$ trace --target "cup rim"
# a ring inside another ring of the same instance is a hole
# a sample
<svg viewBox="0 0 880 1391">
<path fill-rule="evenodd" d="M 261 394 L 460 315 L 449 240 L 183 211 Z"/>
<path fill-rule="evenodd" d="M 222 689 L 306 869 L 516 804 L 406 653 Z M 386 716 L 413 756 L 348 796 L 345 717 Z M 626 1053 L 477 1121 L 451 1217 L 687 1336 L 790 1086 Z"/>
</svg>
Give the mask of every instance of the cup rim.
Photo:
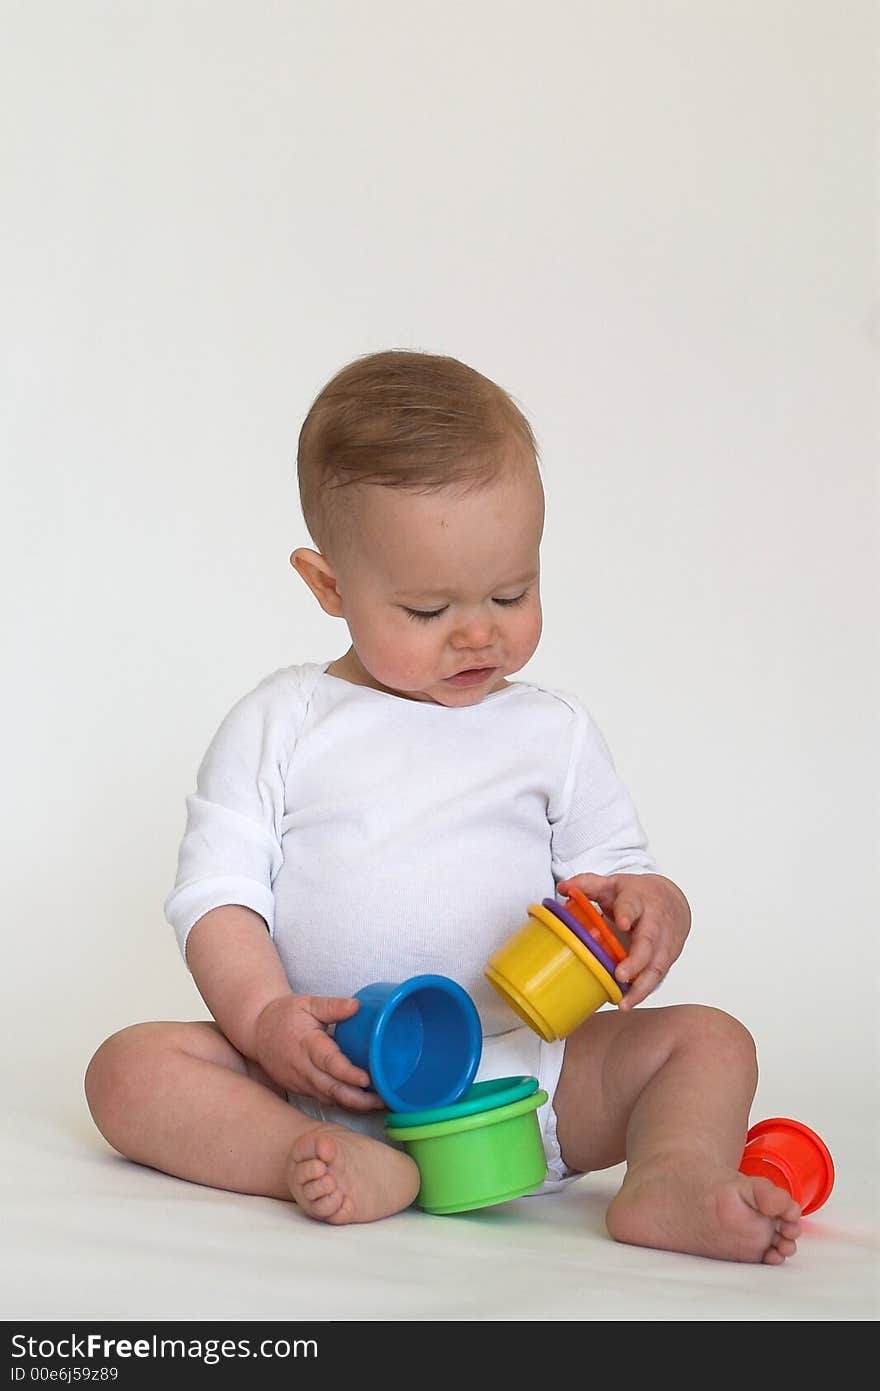
<svg viewBox="0 0 880 1391">
<path fill-rule="evenodd" d="M 386 1117 L 386 1125 L 410 1129 L 416 1126 L 452 1120 L 468 1115 L 487 1112 L 527 1097 L 539 1089 L 538 1077 L 526 1075 L 514 1075 L 495 1079 L 485 1079 L 481 1082 L 472 1084 L 458 1101 L 448 1106 L 425 1108 L 413 1112 L 389 1113 Z M 480 1092 L 472 1097 L 471 1092 Z"/>
<path fill-rule="evenodd" d="M 528 911 L 537 921 L 551 930 L 557 938 L 567 946 L 581 963 L 586 966 L 598 979 L 612 1003 L 618 1004 L 624 996 L 620 986 L 601 964 L 591 951 L 574 935 L 556 915 L 538 903 L 529 904 Z"/>
<path fill-rule="evenodd" d="M 608 953 L 618 964 L 624 960 L 627 954 L 626 949 L 613 933 L 601 914 L 590 899 L 579 889 L 573 885 L 566 896 L 568 901 L 566 905 L 569 912 L 577 918 L 580 913 L 586 921 L 583 925 L 589 929 L 589 924 L 593 926 Z"/>
<path fill-rule="evenodd" d="M 611 957 L 600 943 L 590 936 L 586 928 L 562 905 L 550 898 L 545 898 L 542 902 L 543 906 L 557 917 L 592 953 L 599 963 L 619 986 L 624 993 L 630 988 L 629 983 L 617 982 L 614 976 L 615 964 Z"/>
<path fill-rule="evenodd" d="M 433 973 L 426 973 L 409 977 L 389 993 L 379 1010 L 369 1043 L 369 1072 L 373 1086 L 391 1111 L 425 1110 L 425 1105 L 409 1106 L 397 1088 L 390 1085 L 380 1051 L 391 1016 L 400 1003 L 419 991 L 435 989 L 456 1000 L 461 1007 L 466 1030 L 467 1061 L 457 1080 L 437 1096 L 437 1106 L 450 1105 L 461 1097 L 471 1084 L 479 1066 L 482 1052 L 482 1027 L 478 1011 L 470 995 L 460 984 L 449 977 Z"/>
<path fill-rule="evenodd" d="M 386 1126 L 385 1133 L 388 1138 L 405 1141 L 439 1138 L 491 1126 L 523 1116 L 540 1108 L 549 1099 L 546 1091 L 540 1088 L 534 1092 L 519 1100 L 500 1107 L 450 1120 L 410 1127 L 404 1126 Z"/>
<path fill-rule="evenodd" d="M 787 1117 L 769 1117 L 757 1123 L 748 1130 L 746 1141 L 746 1146 L 755 1139 L 763 1138 L 775 1130 L 785 1132 L 795 1131 L 811 1141 L 824 1166 L 824 1178 L 819 1190 L 813 1200 L 803 1208 L 802 1215 L 806 1216 L 818 1209 L 829 1197 L 835 1182 L 835 1169 L 831 1154 L 826 1144 L 817 1133 L 804 1123 Z"/>
</svg>

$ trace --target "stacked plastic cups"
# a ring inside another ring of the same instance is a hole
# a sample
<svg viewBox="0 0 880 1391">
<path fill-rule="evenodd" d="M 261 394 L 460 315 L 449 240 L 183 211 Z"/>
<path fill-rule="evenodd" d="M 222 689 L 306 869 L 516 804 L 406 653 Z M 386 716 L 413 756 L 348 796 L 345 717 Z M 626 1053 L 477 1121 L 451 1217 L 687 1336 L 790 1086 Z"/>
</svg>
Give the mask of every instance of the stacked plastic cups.
<svg viewBox="0 0 880 1391">
<path fill-rule="evenodd" d="M 358 990 L 359 1012 L 335 1026 L 335 1040 L 348 1058 L 369 1073 L 372 1086 L 389 1108 L 385 1126 L 386 1138 L 399 1143 L 419 1167 L 420 1187 L 416 1202 L 424 1211 L 435 1214 L 461 1212 L 504 1202 L 533 1191 L 542 1184 L 547 1168 L 536 1110 L 549 1099 L 534 1077 L 507 1077 L 473 1084 L 483 1049 L 479 1015 L 467 991 L 447 977 L 429 974 L 412 977 L 401 983 L 378 982 Z"/>
<path fill-rule="evenodd" d="M 618 1004 L 628 986 L 619 984 L 614 977 L 615 966 L 624 958 L 625 950 L 592 903 L 576 888 L 563 906 L 551 898 L 529 905 L 527 923 L 492 956 L 485 972 L 487 979 L 518 1015 L 547 1042 L 565 1038 L 590 1015 L 606 1003 Z"/>
<path fill-rule="evenodd" d="M 552 898 L 529 906 L 529 921 L 493 955 L 484 974 L 509 1005 L 535 1032 L 548 1041 L 564 1038 L 597 1009 L 607 1003 L 618 1004 L 629 987 L 614 980 L 616 965 L 625 958 L 625 950 L 594 905 L 575 887 L 563 907 Z M 826 1203 L 836 1179 L 832 1157 L 822 1138 L 802 1122 L 784 1117 L 772 1117 L 750 1128 L 739 1167 L 743 1174 L 766 1178 L 788 1191 L 807 1216 Z"/>
<path fill-rule="evenodd" d="M 514 1076 L 474 1083 L 483 1048 L 479 1013 L 467 992 L 451 978 L 420 974 L 400 983 L 377 982 L 358 991 L 359 1012 L 335 1026 L 335 1040 L 350 1059 L 369 1073 L 372 1086 L 388 1107 L 384 1134 L 411 1155 L 421 1172 L 417 1204 L 431 1214 L 457 1213 L 504 1202 L 536 1190 L 546 1177 L 546 1163 L 536 1111 L 549 1099 L 534 1076 Z M 564 905 L 549 897 L 528 906 L 528 921 L 492 955 L 484 974 L 513 1011 L 545 1041 L 564 1039 L 602 1005 L 619 1004 L 629 986 L 616 981 L 614 971 L 627 952 L 593 903 L 574 887 Z M 816 1211 L 829 1197 L 835 1178 L 832 1157 L 821 1138 L 800 1121 L 776 1117 L 751 1127 L 739 1168 L 744 1174 L 768 1178 L 788 1191 L 806 1214 Z"/>
</svg>

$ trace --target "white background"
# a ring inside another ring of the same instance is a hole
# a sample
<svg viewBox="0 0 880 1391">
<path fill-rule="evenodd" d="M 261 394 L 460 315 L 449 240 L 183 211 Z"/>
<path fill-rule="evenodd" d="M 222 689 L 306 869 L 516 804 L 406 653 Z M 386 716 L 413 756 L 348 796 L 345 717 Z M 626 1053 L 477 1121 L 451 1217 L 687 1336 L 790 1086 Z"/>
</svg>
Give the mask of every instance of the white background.
<svg viewBox="0 0 880 1391">
<path fill-rule="evenodd" d="M 2 53 L 2 346 L 5 968 L 2 974 L 9 1085 L 71 1115 L 82 1112 L 82 1071 L 101 1038 L 131 1021 L 205 1015 L 162 916 L 197 762 L 229 705 L 276 667 L 341 654 L 345 627 L 324 616 L 287 563 L 290 549 L 307 541 L 294 482 L 297 431 L 316 392 L 345 361 L 389 346 L 453 354 L 500 382 L 521 404 L 539 437 L 548 506 L 544 561 L 545 636 L 525 675 L 578 694 L 603 728 L 664 868 L 689 894 L 695 922 L 685 954 L 655 1002 L 701 1000 L 734 1012 L 755 1034 L 763 1070 L 754 1115 L 787 1114 L 817 1128 L 833 1151 L 840 1185 L 876 1168 L 878 1031 L 877 500 L 877 7 L 859 0 L 614 0 L 272 3 L 5 0 Z"/>
</svg>

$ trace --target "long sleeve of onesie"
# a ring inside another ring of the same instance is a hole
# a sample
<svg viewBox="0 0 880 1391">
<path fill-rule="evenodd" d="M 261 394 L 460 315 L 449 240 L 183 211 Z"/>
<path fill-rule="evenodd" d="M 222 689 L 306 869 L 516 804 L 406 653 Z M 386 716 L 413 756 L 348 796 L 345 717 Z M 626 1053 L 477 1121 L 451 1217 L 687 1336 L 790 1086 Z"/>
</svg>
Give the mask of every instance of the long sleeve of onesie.
<svg viewBox="0 0 880 1391">
<path fill-rule="evenodd" d="M 585 709 L 571 697 L 566 697 L 575 717 L 571 756 L 559 806 L 550 812 L 552 865 L 555 882 L 583 873 L 599 874 L 658 872 L 656 862 L 648 850 L 648 842 L 632 799 L 616 773 L 612 757 L 603 735 Z"/>
<path fill-rule="evenodd" d="M 258 912 L 273 931 L 275 906 L 272 885 L 282 864 L 281 825 L 283 817 L 286 773 L 304 706 L 302 692 L 291 671 L 276 672 L 236 703 L 221 723 L 199 766 L 195 792 L 186 799 L 186 828 L 179 850 L 176 883 L 165 902 L 165 916 L 174 929 L 183 954 L 190 929 L 209 910 L 227 904 L 239 904 Z"/>
</svg>

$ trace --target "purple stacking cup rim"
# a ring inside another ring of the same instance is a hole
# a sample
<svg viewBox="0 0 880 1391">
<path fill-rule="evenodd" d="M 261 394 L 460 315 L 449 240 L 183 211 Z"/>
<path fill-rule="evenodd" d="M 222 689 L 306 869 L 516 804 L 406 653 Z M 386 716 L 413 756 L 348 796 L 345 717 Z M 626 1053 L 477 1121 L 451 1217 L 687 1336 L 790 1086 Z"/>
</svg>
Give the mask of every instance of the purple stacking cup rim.
<svg viewBox="0 0 880 1391">
<path fill-rule="evenodd" d="M 570 913 L 554 899 L 545 897 L 542 901 L 544 907 L 553 913 L 591 952 L 623 992 L 629 990 L 629 983 L 617 980 L 615 974 L 616 964 L 604 949 Z"/>
</svg>

